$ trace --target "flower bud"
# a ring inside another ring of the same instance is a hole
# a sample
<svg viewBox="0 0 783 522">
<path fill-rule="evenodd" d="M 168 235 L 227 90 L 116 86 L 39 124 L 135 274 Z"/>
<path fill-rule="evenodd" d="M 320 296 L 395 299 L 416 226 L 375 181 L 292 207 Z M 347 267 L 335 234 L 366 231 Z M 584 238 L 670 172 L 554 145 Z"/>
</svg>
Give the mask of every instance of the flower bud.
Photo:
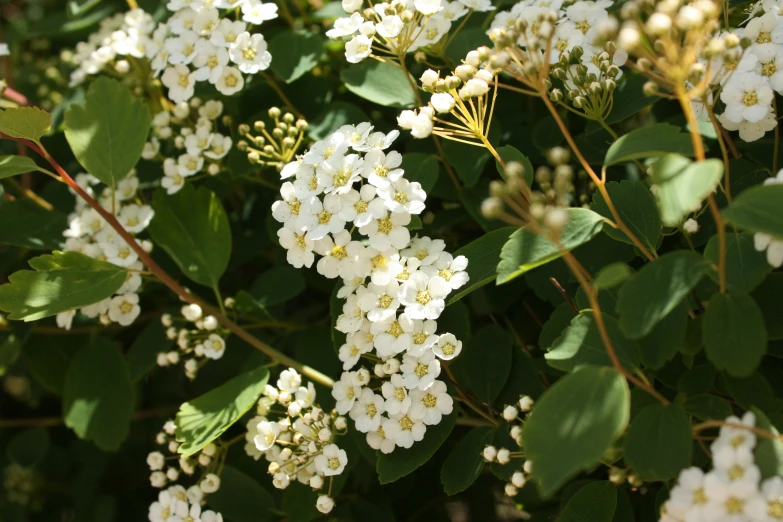
<svg viewBox="0 0 783 522">
<path fill-rule="evenodd" d="M 496 458 L 498 453 L 496 448 L 491 445 L 487 445 L 484 450 L 482 454 L 486 462 L 493 462 Z"/>
</svg>

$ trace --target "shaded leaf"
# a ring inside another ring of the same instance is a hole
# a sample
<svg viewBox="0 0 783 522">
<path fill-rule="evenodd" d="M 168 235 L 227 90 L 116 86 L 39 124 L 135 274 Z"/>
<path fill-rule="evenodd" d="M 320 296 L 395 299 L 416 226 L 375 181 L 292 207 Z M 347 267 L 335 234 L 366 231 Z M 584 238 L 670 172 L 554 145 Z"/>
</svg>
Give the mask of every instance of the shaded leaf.
<svg viewBox="0 0 783 522">
<path fill-rule="evenodd" d="M 581 522 L 585 521 L 596 522 L 612 522 L 617 506 L 617 489 L 613 484 L 607 481 L 592 481 L 583 486 L 567 501 L 560 518 L 560 522 Z"/>
<path fill-rule="evenodd" d="M 762 232 L 783 238 L 783 206 L 781 202 L 783 198 L 783 184 L 770 184 L 768 185 L 758 185 L 744 191 L 732 201 L 730 205 L 722 211 L 723 217 L 730 223 L 738 227 L 757 232 Z"/>
<path fill-rule="evenodd" d="M 0 222 L 3 226 L 0 230 L 0 244 L 8 245 L 36 250 L 51 250 L 59 248 L 64 241 L 63 231 L 68 228 L 66 215 L 56 210 L 49 211 L 22 199 L 12 201 L 0 200 Z"/>
<path fill-rule="evenodd" d="M 276 34 L 269 42 L 269 51 L 273 57 L 270 67 L 275 73 L 287 83 L 293 82 L 315 67 L 322 52 L 324 43 L 322 39 L 318 34 L 305 31 L 295 31 L 285 30 Z"/>
<path fill-rule="evenodd" d="M 514 227 L 505 227 L 486 234 L 480 238 L 458 249 L 452 256 L 456 257 L 462 255 L 468 259 L 468 266 L 466 271 L 469 276 L 469 282 L 463 287 L 454 292 L 448 299 L 448 304 L 453 303 L 494 280 L 497 276 L 497 269 L 501 250 L 512 234 L 518 229 Z"/>
<path fill-rule="evenodd" d="M 224 466 L 220 475 L 221 484 L 219 489 L 206 497 L 209 507 L 227 519 L 233 522 L 260 522 L 274 518 L 275 502 L 271 494 L 254 479 L 230 465 Z"/>
<path fill-rule="evenodd" d="M 727 232 L 726 237 L 726 285 L 728 290 L 732 292 L 749 292 L 761 284 L 772 269 L 767 260 L 765 254 L 755 249 L 753 237 L 749 234 L 742 234 Z M 717 268 L 719 263 L 719 245 L 718 236 L 714 235 L 708 242 L 704 250 L 704 257 Z M 707 273 L 718 284 L 719 276 L 717 269 Z"/>
<path fill-rule="evenodd" d="M 32 158 L 26 156 L 12 155 L 7 155 L 5 156 L 0 156 L 0 179 L 8 178 L 20 174 L 36 171 L 38 168 L 35 162 Z"/>
<path fill-rule="evenodd" d="M 758 367 L 767 348 L 767 336 L 761 311 L 753 298 L 746 294 L 736 293 L 716 294 L 710 299 L 702 324 L 702 334 L 708 359 L 718 368 L 735 377 L 747 377 Z"/>
<path fill-rule="evenodd" d="M 662 226 L 655 198 L 645 184 L 639 181 L 631 181 L 625 180 L 620 182 L 608 182 L 605 187 L 613 203 L 623 222 L 648 250 L 655 252 L 662 233 Z M 596 191 L 590 209 L 612 220 L 612 214 L 600 192 Z M 604 230 L 611 238 L 630 244 L 634 243 L 622 230 L 612 227 L 605 227 Z"/>
<path fill-rule="evenodd" d="M 626 464 L 641 478 L 648 481 L 664 481 L 675 477 L 692 462 L 692 437 L 690 421 L 684 408 L 678 404 L 655 404 L 644 408 L 635 415 L 625 436 L 623 453 Z"/>
<path fill-rule="evenodd" d="M 485 461 L 482 454 L 484 447 L 492 442 L 495 432 L 494 427 L 482 426 L 473 429 L 458 442 L 443 464 L 440 474 L 441 482 L 447 495 L 454 495 L 467 489 L 477 479 L 484 467 Z"/>
</svg>

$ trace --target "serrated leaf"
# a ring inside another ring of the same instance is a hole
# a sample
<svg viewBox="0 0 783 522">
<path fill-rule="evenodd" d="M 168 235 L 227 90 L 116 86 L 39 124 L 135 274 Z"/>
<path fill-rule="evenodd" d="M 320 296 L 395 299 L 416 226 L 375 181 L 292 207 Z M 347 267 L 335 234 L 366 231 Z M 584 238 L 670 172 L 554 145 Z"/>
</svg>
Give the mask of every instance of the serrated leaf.
<svg viewBox="0 0 783 522">
<path fill-rule="evenodd" d="M 156 191 L 152 203 L 155 215 L 148 229 L 155 243 L 162 247 L 177 263 L 185 275 L 195 282 L 210 287 L 214 287 L 227 268 L 231 252 L 232 239 L 230 226 L 224 209 L 218 197 L 205 187 L 195 188 L 187 183 L 179 192 L 170 196 L 161 190 Z"/>
<path fill-rule="evenodd" d="M 0 133 L 3 133 L 13 138 L 21 138 L 30 140 L 36 142 L 49 131 L 51 124 L 51 119 L 48 113 L 36 107 L 19 107 L 0 110 Z"/>
<path fill-rule="evenodd" d="M 3 156 L 0 156 L 0 179 L 8 178 L 20 174 L 37 171 L 38 167 L 34 160 L 29 157 L 16 155 L 7 155 Z"/>
<path fill-rule="evenodd" d="M 470 277 L 467 284 L 453 293 L 448 300 L 449 305 L 496 279 L 501 250 L 513 233 L 518 229 L 514 227 L 505 227 L 488 233 L 457 250 L 452 256 L 456 257 L 462 255 L 468 259 L 468 266 L 466 271 Z"/>
<path fill-rule="evenodd" d="M 523 426 L 523 444 L 527 458 L 533 462 L 532 478 L 537 482 L 542 497 L 547 498 L 577 474 L 598 464 L 604 453 L 625 429 L 630 418 L 630 392 L 625 378 L 613 369 L 587 366 L 556 381 L 539 399 Z"/>
<path fill-rule="evenodd" d="M 92 82 L 85 98 L 85 105 L 72 105 L 65 114 L 65 136 L 74 154 L 79 162 L 88 172 L 107 185 L 114 188 L 117 182 L 126 176 L 139 160 L 150 129 L 151 119 L 150 111 L 142 101 L 134 97 L 130 90 L 117 81 L 102 76 Z"/>
<path fill-rule="evenodd" d="M 567 502 L 559 519 L 560 522 L 612 522 L 617 508 L 617 489 L 613 484 L 607 481 L 593 481 L 581 487 Z"/>
<path fill-rule="evenodd" d="M 456 445 L 443 464 L 440 474 L 440 479 L 446 495 L 454 495 L 469 488 L 478 477 L 484 468 L 485 462 L 482 453 L 486 445 L 491 443 L 495 434 L 495 428 L 483 426 L 475 428 L 465 435 Z"/>
<path fill-rule="evenodd" d="M 263 390 L 269 378 L 269 371 L 262 366 L 236 376 L 225 383 L 196 398 L 181 405 L 176 416 L 176 439 L 180 444 L 178 451 L 184 458 L 196 453 L 223 433 L 253 406 Z"/>
<path fill-rule="evenodd" d="M 66 374 L 63 393 L 63 413 L 66 425 L 72 429 L 80 438 L 91 440 L 103 451 L 116 451 L 128 435 L 133 411 L 133 388 L 124 358 L 117 345 L 106 339 L 98 338 L 79 350 L 72 359 Z"/>
<path fill-rule="evenodd" d="M 691 463 L 693 442 L 690 423 L 685 409 L 680 404 L 655 404 L 644 408 L 637 413 L 631 422 L 624 441 L 624 458 L 627 465 L 641 478 L 647 481 L 664 481 L 675 477 Z"/>
<path fill-rule="evenodd" d="M 682 250 L 669 253 L 645 265 L 619 289 L 618 309 L 621 328 L 629 338 L 636 339 L 648 334 L 658 322 L 671 312 L 699 281 L 710 265 L 696 252 Z"/>
<path fill-rule="evenodd" d="M 112 296 L 122 286 L 128 273 L 125 269 L 104 261 L 99 261 L 77 252 L 68 252 L 64 253 L 55 251 L 50 255 L 44 255 L 28 260 L 34 271 L 22 270 L 9 275 L 9 283 L 0 286 L 0 309 L 9 313 L 9 319 L 16 320 L 32 321 L 95 303 Z"/>
<path fill-rule="evenodd" d="M 652 157 L 662 156 L 671 153 L 692 156 L 693 152 L 691 139 L 688 133 L 683 132 L 680 128 L 664 122 L 636 129 L 622 136 L 611 145 L 606 154 L 603 164 L 608 167 L 620 163 Z"/>
<path fill-rule="evenodd" d="M 344 68 L 339 76 L 347 89 L 356 95 L 379 105 L 391 107 L 404 108 L 413 107 L 416 103 L 416 99 L 410 83 L 406 77 L 406 73 L 390 64 L 372 60 L 366 60 L 361 63 Z"/>
<path fill-rule="evenodd" d="M 754 246 L 754 238 L 749 234 L 742 234 L 727 232 L 726 237 L 726 264 L 725 268 L 727 289 L 732 292 L 750 292 L 764 281 L 772 268 L 767 261 L 765 254 L 756 250 Z M 715 266 L 716 270 L 708 272 L 709 277 L 718 284 L 720 275 L 717 270 L 719 263 L 719 240 L 716 234 L 708 242 L 704 250 L 704 257 Z"/>
<path fill-rule="evenodd" d="M 701 207 L 703 200 L 715 191 L 723 175 L 723 162 L 717 159 L 709 159 L 702 161 L 696 162 L 679 155 L 671 154 L 665 156 L 654 163 L 650 168 L 651 177 L 655 187 L 655 194 L 660 210 L 662 222 L 668 226 L 678 226 L 688 214 L 697 210 Z"/>
<path fill-rule="evenodd" d="M 732 201 L 730 205 L 722 211 L 723 217 L 730 223 L 738 227 L 756 232 L 761 232 L 783 238 L 783 206 L 781 202 L 783 198 L 783 184 L 757 185 L 744 191 Z"/>
<path fill-rule="evenodd" d="M 520 228 L 511 235 L 501 251 L 499 264 L 497 266 L 497 284 L 503 284 L 526 272 L 560 257 L 562 254 L 558 246 L 547 238 L 533 232 L 527 228 Z M 604 221 L 602 216 L 590 210 L 582 208 L 567 208 L 568 219 L 559 236 L 559 243 L 564 249 L 569 251 L 587 242 L 594 237 L 601 231 Z"/>
<path fill-rule="evenodd" d="M 554 342 L 545 356 L 548 364 L 554 368 L 564 371 L 570 372 L 587 365 L 612 366 L 612 362 L 608 355 L 607 350 L 596 324 L 593 310 L 584 310 L 573 319 L 570 324 Z M 638 343 L 625 337 L 619 327 L 616 320 L 610 316 L 603 314 L 603 320 L 614 350 L 621 364 L 627 369 L 632 372 L 639 367 L 639 348 Z"/>
<path fill-rule="evenodd" d="M 719 369 L 735 377 L 747 377 L 755 371 L 767 349 L 767 335 L 761 311 L 753 298 L 746 294 L 736 293 L 726 293 L 713 295 L 709 301 L 702 325 L 702 334 L 708 359 Z"/>
<path fill-rule="evenodd" d="M 0 244 L 8 245 L 35 250 L 51 250 L 59 248 L 63 242 L 63 231 L 68 228 L 66 215 L 56 210 L 46 210 L 21 198 L 13 201 L 0 200 L 0 223 L 4 224 L 0 230 Z"/>
<path fill-rule="evenodd" d="M 398 448 L 390 454 L 381 454 L 378 458 L 376 468 L 379 480 L 382 485 L 391 483 L 411 473 L 426 463 L 436 452 L 451 433 L 456 423 L 457 413 L 455 409 L 451 414 L 444 416 L 439 424 L 427 427 L 426 433 L 421 441 L 417 442 L 409 449 Z"/>
<path fill-rule="evenodd" d="M 605 187 L 613 203 L 623 222 L 648 250 L 655 252 L 662 234 L 662 226 L 655 198 L 645 184 L 639 181 L 624 180 L 620 182 L 608 182 Z M 609 219 L 613 219 L 612 214 L 600 192 L 596 191 L 591 206 L 592 210 Z M 614 239 L 633 245 L 633 241 L 621 230 L 612 227 L 604 227 L 605 233 Z"/>
<path fill-rule="evenodd" d="M 269 50 L 273 57 L 270 67 L 275 73 L 287 83 L 292 83 L 316 66 L 319 58 L 323 51 L 324 40 L 318 34 L 305 31 L 296 31 L 285 30 L 276 34 L 269 42 Z"/>
</svg>

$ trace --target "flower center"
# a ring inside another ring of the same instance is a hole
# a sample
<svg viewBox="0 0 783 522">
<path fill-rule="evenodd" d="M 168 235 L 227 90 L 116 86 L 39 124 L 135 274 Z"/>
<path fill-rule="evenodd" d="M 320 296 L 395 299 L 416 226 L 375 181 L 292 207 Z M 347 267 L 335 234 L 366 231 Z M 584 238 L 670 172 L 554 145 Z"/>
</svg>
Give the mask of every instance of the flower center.
<svg viewBox="0 0 783 522">
<path fill-rule="evenodd" d="M 701 487 L 693 492 L 692 496 L 692 500 L 694 504 L 701 505 L 706 504 L 707 500 L 706 494 Z"/>
<path fill-rule="evenodd" d="M 438 275 L 447 281 L 451 281 L 450 280 L 454 274 L 451 270 L 447 269 L 443 269 L 438 271 Z"/>
<path fill-rule="evenodd" d="M 401 386 L 400 388 L 396 388 L 394 395 L 395 399 L 399 401 L 403 401 L 404 400 L 406 396 L 405 391 Z"/>
<path fill-rule="evenodd" d="M 335 149 L 331 147 L 326 147 L 323 152 L 323 158 L 326 159 L 327 159 L 333 155 L 335 151 Z"/>
<path fill-rule="evenodd" d="M 349 180 L 352 172 L 348 169 L 341 169 L 334 175 L 333 180 L 333 185 L 336 187 L 341 187 L 346 185 Z"/>
<path fill-rule="evenodd" d="M 374 171 L 377 176 L 382 177 L 386 177 L 389 171 L 389 168 L 383 165 L 376 165 Z"/>
<path fill-rule="evenodd" d="M 207 66 L 211 69 L 212 69 L 218 66 L 218 61 L 217 56 L 213 55 L 208 58 L 207 62 Z"/>
<path fill-rule="evenodd" d="M 298 215 L 300 210 L 301 204 L 302 203 L 298 200 L 294 200 L 293 202 L 289 203 L 289 207 L 292 214 L 293 215 Z"/>
<path fill-rule="evenodd" d="M 357 213 L 361 213 L 366 212 L 366 211 L 368 207 L 368 203 L 367 202 L 363 200 L 359 200 L 358 202 L 354 204 L 354 207 L 357 212 Z"/>
<path fill-rule="evenodd" d="M 341 260 L 347 257 L 347 253 L 344 247 L 340 246 L 335 246 L 331 251 L 331 255 L 336 258 L 336 259 Z"/>
<path fill-rule="evenodd" d="M 332 457 L 328 459 L 328 465 L 329 469 L 334 470 L 336 470 L 340 468 L 340 463 L 339 459 L 335 457 Z"/>
<path fill-rule="evenodd" d="M 428 255 L 428 252 L 424 249 L 420 249 L 415 255 L 416 258 L 421 261 L 425 259 Z"/>
<path fill-rule="evenodd" d="M 778 519 L 783 520 L 783 502 L 778 501 L 768 502 L 768 514 L 772 517 Z"/>
<path fill-rule="evenodd" d="M 377 412 L 377 408 L 374 404 L 370 403 L 371 404 L 368 404 L 366 408 L 366 412 L 367 416 L 372 417 L 376 416 Z"/>
<path fill-rule="evenodd" d="M 397 203 L 404 204 L 408 202 L 408 197 L 406 196 L 408 195 L 403 192 L 395 192 L 394 197 L 394 199 Z"/>
<path fill-rule="evenodd" d="M 178 80 L 178 84 L 183 87 L 187 87 L 189 84 L 189 76 L 186 74 L 182 74 L 184 75 L 179 75 Z"/>
<path fill-rule="evenodd" d="M 120 311 L 124 314 L 128 314 L 133 310 L 133 306 L 134 305 L 129 302 L 125 301 L 120 306 Z"/>
<path fill-rule="evenodd" d="M 426 376 L 428 373 L 428 365 L 418 362 L 415 367 L 414 370 L 415 375 L 421 378 L 422 377 Z"/>
<path fill-rule="evenodd" d="M 328 224 L 330 221 L 331 217 L 331 213 L 325 210 L 323 210 L 317 214 L 318 220 L 320 224 Z"/>
<path fill-rule="evenodd" d="M 559 51 L 561 52 L 566 50 L 568 45 L 568 44 L 567 40 L 559 39 L 561 40 L 558 40 L 554 47 Z"/>
<path fill-rule="evenodd" d="M 762 75 L 766 76 L 770 76 L 774 75 L 776 71 L 776 67 L 774 62 L 770 62 L 762 64 L 761 72 L 762 70 Z"/>
<path fill-rule="evenodd" d="M 171 515 L 171 509 L 168 507 L 166 507 L 161 510 L 160 516 L 161 514 L 161 517 L 164 521 L 169 519 Z"/>
<path fill-rule="evenodd" d="M 428 291 L 424 290 L 421 290 L 417 292 L 416 298 L 416 302 L 417 302 L 422 305 L 426 305 L 427 304 L 431 301 L 431 297 Z"/>
<path fill-rule="evenodd" d="M 449 356 L 454 354 L 455 350 L 455 346 L 454 345 L 450 343 L 446 343 L 441 349 L 442 353 Z"/>
<path fill-rule="evenodd" d="M 256 56 L 256 52 L 255 49 L 249 47 L 242 50 L 242 54 L 245 59 L 249 61 L 250 61 L 254 60 Z"/>
<path fill-rule="evenodd" d="M 351 399 L 355 398 L 355 394 L 353 386 L 351 386 L 347 388 L 346 393 L 346 398 Z"/>
<path fill-rule="evenodd" d="M 303 233 L 301 234 L 295 234 L 296 239 L 295 240 L 295 244 L 298 248 L 303 249 L 307 248 L 306 247 L 305 234 Z"/>
<path fill-rule="evenodd" d="M 397 275 L 397 279 L 403 281 L 408 280 L 410 276 L 410 273 L 405 269 Z"/>
<path fill-rule="evenodd" d="M 378 220 L 378 232 L 385 234 L 389 234 L 393 227 L 393 223 L 392 225 L 391 221 L 388 217 L 384 219 Z"/>
<path fill-rule="evenodd" d="M 772 41 L 771 34 L 768 32 L 764 31 L 760 31 L 757 37 L 756 42 L 756 43 L 761 44 L 769 43 Z"/>
<path fill-rule="evenodd" d="M 414 424 L 414 423 L 407 415 L 400 420 L 400 426 L 403 430 L 407 431 L 411 431 Z"/>
<path fill-rule="evenodd" d="M 742 99 L 742 102 L 747 106 L 752 106 L 757 104 L 758 102 L 758 96 L 755 91 L 750 91 L 745 93 Z"/>
<path fill-rule="evenodd" d="M 741 514 L 743 511 L 745 502 L 741 499 L 734 497 L 729 497 L 725 503 L 726 512 L 729 514 Z"/>
<path fill-rule="evenodd" d="M 229 32 L 225 34 L 225 42 L 228 43 L 234 43 L 238 35 L 233 32 Z"/>
<path fill-rule="evenodd" d="M 389 327 L 388 332 L 390 334 L 396 338 L 403 334 L 404 333 L 402 328 L 397 320 L 394 320 Z"/>
<path fill-rule="evenodd" d="M 316 190 L 318 186 L 318 182 L 317 178 L 313 175 L 308 183 L 308 186 L 310 190 Z"/>
<path fill-rule="evenodd" d="M 421 332 L 418 332 L 413 335 L 413 339 L 414 343 L 418 345 L 422 344 L 426 341 L 427 337 L 427 335 Z"/>
<path fill-rule="evenodd" d="M 393 300 L 393 298 L 386 294 L 383 294 L 379 299 L 378 303 L 380 307 L 386 309 L 392 304 Z"/>
<path fill-rule="evenodd" d="M 433 395 L 428 393 L 429 394 L 426 394 L 422 401 L 426 408 L 433 408 L 435 407 L 437 402 L 437 398 Z"/>
<path fill-rule="evenodd" d="M 581 21 L 576 24 L 577 29 L 578 29 L 584 34 L 586 34 L 590 28 L 590 24 L 586 21 Z"/>
<path fill-rule="evenodd" d="M 382 268 L 386 266 L 386 259 L 380 254 L 372 258 L 371 261 L 373 268 Z"/>
<path fill-rule="evenodd" d="M 742 466 L 737 465 L 730 467 L 728 474 L 729 477 L 732 481 L 740 479 L 744 476 L 745 470 Z"/>
<path fill-rule="evenodd" d="M 360 352 L 359 348 L 355 345 L 352 345 L 350 351 L 350 353 L 352 357 L 356 357 Z"/>
</svg>

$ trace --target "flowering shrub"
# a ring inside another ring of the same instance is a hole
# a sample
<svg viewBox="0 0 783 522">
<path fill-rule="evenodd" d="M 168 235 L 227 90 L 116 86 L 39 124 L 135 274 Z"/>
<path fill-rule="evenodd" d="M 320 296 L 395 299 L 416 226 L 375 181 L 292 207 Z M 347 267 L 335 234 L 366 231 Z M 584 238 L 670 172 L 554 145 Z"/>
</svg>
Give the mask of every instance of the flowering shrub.
<svg viewBox="0 0 783 522">
<path fill-rule="evenodd" d="M 81 3 L 44 0 L 4 3 L 0 50 L 0 337 L 1 520 L 216 522 L 343 520 L 544 520 L 604 522 L 771 522 L 783 520 L 783 393 L 779 377 L 783 367 L 783 181 L 777 96 L 783 94 L 783 3 L 650 0 L 395 0 L 391 2 L 292 0 L 107 0 Z"/>
</svg>

